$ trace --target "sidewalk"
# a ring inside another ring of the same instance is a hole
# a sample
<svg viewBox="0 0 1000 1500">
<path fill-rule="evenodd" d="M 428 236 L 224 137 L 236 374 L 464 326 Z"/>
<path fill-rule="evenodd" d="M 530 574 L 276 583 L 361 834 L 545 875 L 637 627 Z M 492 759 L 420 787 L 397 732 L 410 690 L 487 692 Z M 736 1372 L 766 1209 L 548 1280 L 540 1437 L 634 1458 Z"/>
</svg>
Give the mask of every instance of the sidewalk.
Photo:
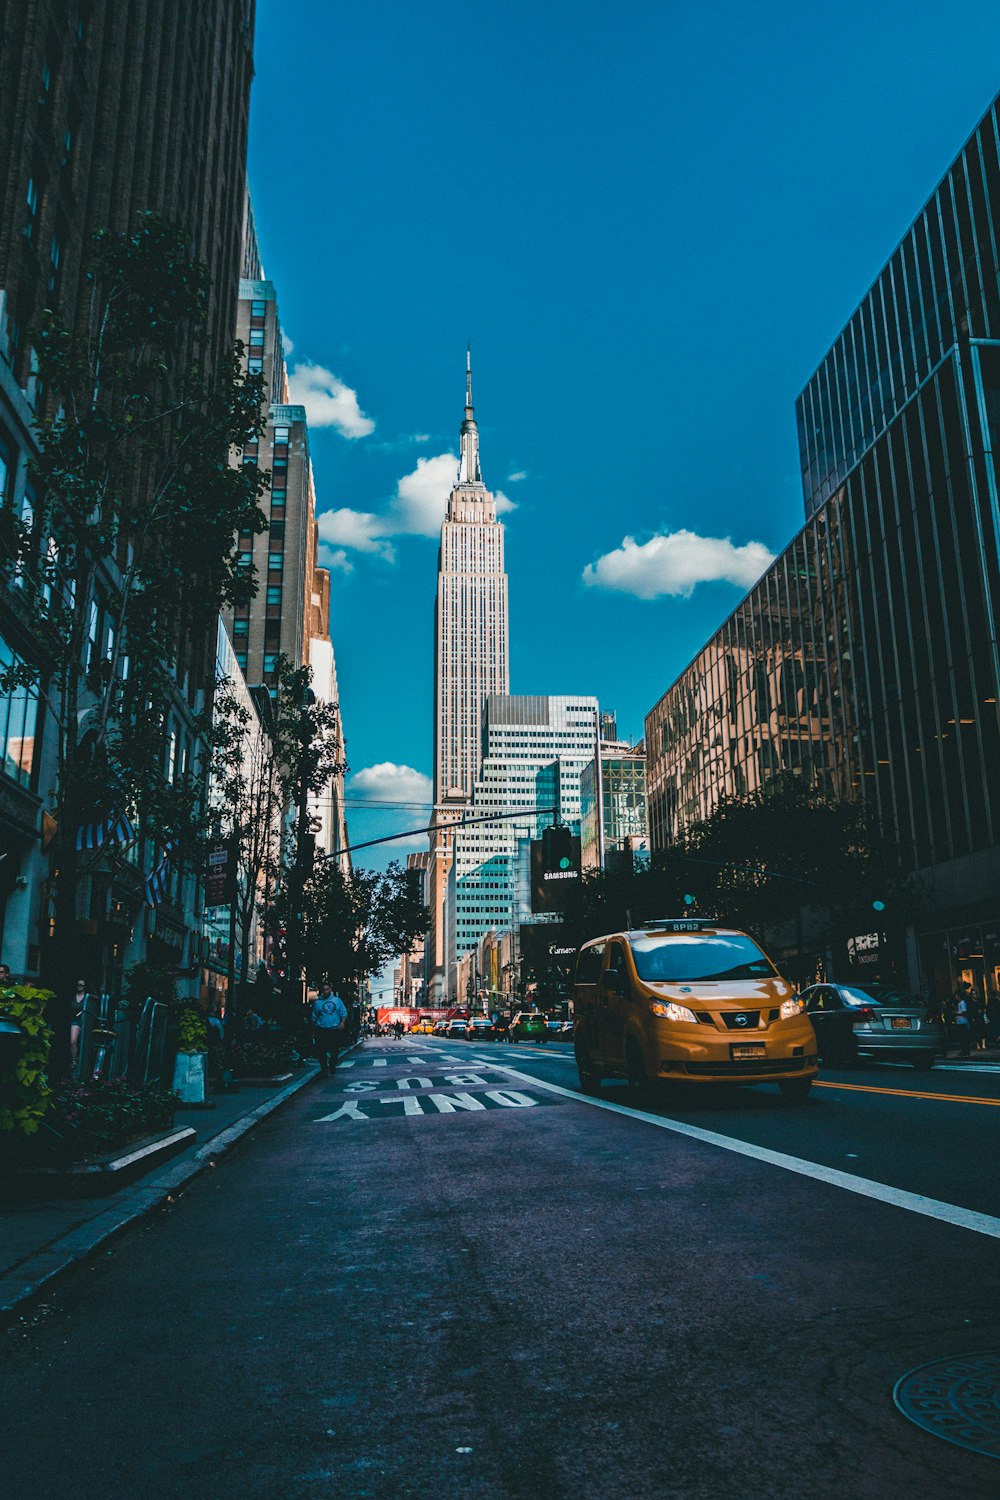
<svg viewBox="0 0 1000 1500">
<path fill-rule="evenodd" d="M 318 1065 L 309 1062 L 285 1087 L 243 1085 L 237 1093 L 213 1095 L 211 1109 L 178 1110 L 175 1127 L 192 1127 L 195 1133 L 184 1150 L 167 1164 L 111 1194 L 95 1198 L 22 1201 L 0 1205 L 0 1326 L 7 1323 L 55 1282 L 131 1226 L 161 1207 L 277 1108 L 318 1076 Z"/>
</svg>

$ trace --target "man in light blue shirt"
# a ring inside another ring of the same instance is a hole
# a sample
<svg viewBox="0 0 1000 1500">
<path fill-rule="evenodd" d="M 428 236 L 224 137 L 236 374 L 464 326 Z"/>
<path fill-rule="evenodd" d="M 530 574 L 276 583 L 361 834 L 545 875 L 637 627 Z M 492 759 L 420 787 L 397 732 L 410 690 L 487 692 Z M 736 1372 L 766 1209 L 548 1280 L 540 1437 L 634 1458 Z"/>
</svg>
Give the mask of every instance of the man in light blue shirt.
<svg viewBox="0 0 1000 1500">
<path fill-rule="evenodd" d="M 311 1015 L 315 1049 L 320 1065 L 321 1076 L 327 1077 L 335 1071 L 341 1045 L 344 1037 L 347 1018 L 347 1008 L 343 1000 L 335 993 L 329 980 L 323 980 L 319 993 L 313 1003 Z"/>
</svg>

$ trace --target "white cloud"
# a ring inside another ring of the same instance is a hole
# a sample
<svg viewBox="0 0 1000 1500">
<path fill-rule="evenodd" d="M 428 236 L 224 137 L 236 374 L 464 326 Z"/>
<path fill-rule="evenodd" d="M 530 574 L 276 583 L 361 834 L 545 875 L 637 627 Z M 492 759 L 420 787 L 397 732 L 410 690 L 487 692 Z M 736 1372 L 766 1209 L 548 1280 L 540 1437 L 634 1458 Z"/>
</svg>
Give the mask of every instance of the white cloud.
<svg viewBox="0 0 1000 1500">
<path fill-rule="evenodd" d="M 324 546 L 321 557 L 321 564 L 327 568 L 349 574 L 354 571 L 354 565 L 349 558 L 344 548 L 330 549 Z"/>
<path fill-rule="evenodd" d="M 293 352 L 295 346 L 289 335 L 282 329 L 281 334 L 281 340 L 283 353 L 287 361 Z"/>
<path fill-rule="evenodd" d="M 327 548 L 346 548 L 377 555 L 389 562 L 395 561 L 395 550 L 390 539 L 401 534 L 437 538 L 446 512 L 448 497 L 456 481 L 459 460 L 453 453 L 444 453 L 435 456 L 418 458 L 416 468 L 402 477 L 384 515 L 359 511 L 345 507 L 321 513 L 318 518 L 320 542 Z M 497 514 L 504 514 L 516 509 L 515 503 L 498 490 L 495 495 Z M 327 558 L 332 566 L 344 566 Z"/>
<path fill-rule="evenodd" d="M 413 442 L 420 444 L 426 443 L 430 441 L 430 433 L 417 433 L 413 435 Z"/>
<path fill-rule="evenodd" d="M 345 507 L 323 512 L 316 517 L 320 543 L 327 548 L 350 548 L 357 551 L 372 553 L 382 556 L 386 561 L 394 561 L 394 550 L 391 543 L 385 539 L 385 527 L 382 518 L 372 513 L 362 512 Z"/>
<path fill-rule="evenodd" d="M 390 530 L 437 538 L 444 518 L 449 494 L 456 481 L 458 458 L 449 452 L 432 457 L 419 457 L 415 469 L 400 479 L 385 525 Z"/>
<path fill-rule="evenodd" d="M 308 362 L 304 362 L 288 370 L 289 400 L 305 407 L 309 424 L 315 428 L 334 427 L 346 438 L 355 439 L 366 436 L 374 431 L 375 423 L 361 411 L 356 392 L 325 367 Z"/>
<path fill-rule="evenodd" d="M 523 481 L 527 476 L 527 471 L 520 470 L 513 472 L 506 477 L 509 483 L 517 483 Z"/>
<path fill-rule="evenodd" d="M 689 597 L 699 582 L 726 581 L 744 588 L 750 588 L 774 560 L 774 555 L 760 542 L 752 541 L 738 547 L 728 538 L 704 537 L 684 529 L 675 532 L 656 535 L 643 544 L 629 536 L 625 536 L 620 547 L 602 556 L 584 569 L 582 577 L 587 585 L 617 590 L 645 600 L 665 595 Z"/>
<path fill-rule="evenodd" d="M 430 777 L 411 767 L 386 761 L 361 770 L 351 777 L 350 792 L 375 801 L 389 801 L 397 803 L 414 802 L 431 805 L 433 785 Z"/>
</svg>

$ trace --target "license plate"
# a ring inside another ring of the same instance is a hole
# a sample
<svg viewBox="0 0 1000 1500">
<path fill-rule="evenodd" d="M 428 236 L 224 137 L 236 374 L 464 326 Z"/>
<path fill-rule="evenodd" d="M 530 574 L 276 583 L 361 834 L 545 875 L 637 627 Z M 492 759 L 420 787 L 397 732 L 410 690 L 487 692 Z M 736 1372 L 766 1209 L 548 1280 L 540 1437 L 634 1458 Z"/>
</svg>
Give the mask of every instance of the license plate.
<svg viewBox="0 0 1000 1500">
<path fill-rule="evenodd" d="M 764 1044 L 731 1045 L 731 1055 L 734 1060 L 743 1059 L 756 1058 L 765 1056 L 765 1048 Z"/>
<path fill-rule="evenodd" d="M 893 1028 L 907 1029 L 911 1029 L 911 1021 L 907 1018 L 891 1018 L 891 1024 Z"/>
</svg>

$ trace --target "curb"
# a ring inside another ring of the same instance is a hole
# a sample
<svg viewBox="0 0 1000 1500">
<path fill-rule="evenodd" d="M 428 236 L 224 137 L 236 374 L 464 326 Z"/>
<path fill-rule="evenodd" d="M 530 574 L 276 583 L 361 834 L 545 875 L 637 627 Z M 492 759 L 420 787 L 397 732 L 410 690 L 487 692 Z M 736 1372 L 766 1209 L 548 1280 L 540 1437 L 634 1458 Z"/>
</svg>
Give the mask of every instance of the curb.
<svg viewBox="0 0 1000 1500">
<path fill-rule="evenodd" d="M 0 1328 L 9 1324 L 32 1303 L 73 1270 L 81 1266 L 120 1235 L 168 1203 L 278 1107 L 320 1075 L 318 1065 L 311 1065 L 306 1073 L 204 1143 L 191 1159 L 175 1164 L 146 1185 L 126 1190 L 126 1197 L 86 1223 L 51 1242 L 46 1248 L 26 1258 L 12 1273 L 0 1277 Z M 344 1049 L 344 1056 L 361 1044 Z"/>
</svg>

